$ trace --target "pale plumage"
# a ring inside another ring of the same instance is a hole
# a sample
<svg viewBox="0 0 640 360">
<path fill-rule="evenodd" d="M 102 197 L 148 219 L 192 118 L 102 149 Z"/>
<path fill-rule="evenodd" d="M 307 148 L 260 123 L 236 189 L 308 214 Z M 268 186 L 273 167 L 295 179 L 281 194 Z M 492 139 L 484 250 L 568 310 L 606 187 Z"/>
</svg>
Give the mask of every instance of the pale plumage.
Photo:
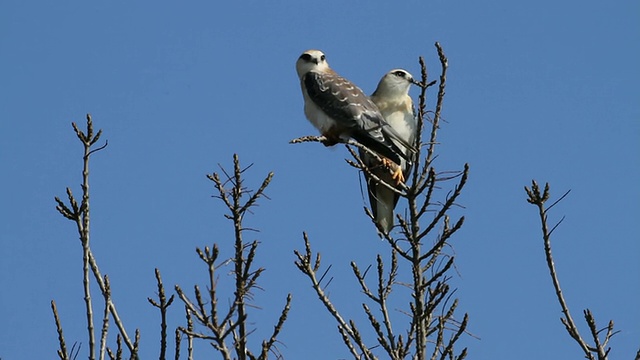
<svg viewBox="0 0 640 360">
<path fill-rule="evenodd" d="M 411 145 L 387 123 L 375 104 L 355 85 L 339 75 L 329 67 L 324 54 L 318 50 L 307 50 L 299 57 L 296 64 L 296 69 L 301 82 L 301 86 L 304 99 L 304 111 L 307 118 L 327 139 L 325 145 L 329 146 L 352 138 L 384 157 L 389 159 L 397 164 L 401 164 L 402 159 L 409 160 L 403 149 L 412 149 Z M 405 146 L 400 149 L 399 144 Z"/>
<path fill-rule="evenodd" d="M 411 84 L 415 82 L 410 73 L 401 69 L 394 69 L 384 75 L 375 91 L 371 96 L 371 100 L 376 104 L 387 123 L 391 126 L 400 137 L 402 141 L 391 139 L 404 155 L 401 160 L 400 167 L 406 179 L 412 163 L 404 159 L 412 159 L 412 151 L 406 145 L 415 146 L 417 134 L 417 121 L 414 114 L 412 98 L 408 95 Z M 367 175 L 366 178 L 370 203 L 375 220 L 387 235 L 394 224 L 394 209 L 400 197 L 394 192 Z M 365 152 L 361 151 L 360 156 L 373 174 L 390 185 L 397 184 L 389 170 Z"/>
</svg>

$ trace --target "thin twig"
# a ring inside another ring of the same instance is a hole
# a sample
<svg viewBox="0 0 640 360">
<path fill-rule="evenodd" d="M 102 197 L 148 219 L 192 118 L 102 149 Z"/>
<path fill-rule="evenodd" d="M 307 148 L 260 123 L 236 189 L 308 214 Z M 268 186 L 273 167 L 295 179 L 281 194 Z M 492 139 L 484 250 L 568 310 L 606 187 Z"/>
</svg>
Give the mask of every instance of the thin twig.
<svg viewBox="0 0 640 360">
<path fill-rule="evenodd" d="M 65 340 L 64 338 L 62 326 L 59 318 L 55 301 L 51 300 L 51 306 L 58 335 L 58 340 L 60 348 L 57 352 L 61 360 L 69 360 L 69 356 L 67 352 Z"/>
<path fill-rule="evenodd" d="M 594 319 L 589 310 L 585 310 L 585 318 L 589 327 L 594 340 L 595 346 L 589 346 L 580 334 L 571 315 L 562 291 L 556 271 L 551 248 L 551 234 L 557 225 L 549 231 L 547 223 L 547 212 L 551 207 L 545 209 L 545 202 L 549 199 L 550 193 L 550 188 L 547 182 L 542 193 L 537 182 L 533 179 L 531 188 L 525 186 L 525 190 L 528 196 L 527 201 L 537 207 L 542 228 L 542 234 L 546 259 L 547 264 L 556 294 L 564 316 L 561 321 L 569 334 L 578 344 L 584 353 L 587 359 L 595 359 L 592 352 L 596 353 L 599 360 L 606 360 L 608 351 L 605 351 L 604 346 L 600 343 Z M 567 191 L 559 200 L 563 199 L 569 192 Z M 559 201 L 552 203 L 552 206 L 556 205 Z"/>
<path fill-rule="evenodd" d="M 149 297 L 147 299 L 151 305 L 160 309 L 161 319 L 161 334 L 160 353 L 159 360 L 166 360 L 167 336 L 167 311 L 168 307 L 172 304 L 174 299 L 174 295 L 172 295 L 167 299 L 162 281 L 160 270 L 156 268 L 155 271 L 155 275 L 157 283 L 158 292 L 158 296 L 159 302 L 157 302 L 153 299 Z"/>
<path fill-rule="evenodd" d="M 303 237 L 305 244 L 305 248 L 307 251 L 303 254 L 294 249 L 294 253 L 298 260 L 295 261 L 295 266 L 311 280 L 312 286 L 321 302 L 338 323 L 338 330 L 343 336 L 343 341 L 348 348 L 355 359 L 359 359 L 361 354 L 366 359 L 374 359 L 373 354 L 363 342 L 357 331 L 353 326 L 353 322 L 347 323 L 340 314 L 323 290 L 317 277 L 316 273 L 319 263 L 317 260 L 315 269 L 311 265 L 311 259 L 314 257 L 311 251 L 310 243 L 307 234 L 303 232 Z M 361 350 L 359 351 L 355 348 L 354 343 Z M 315 257 L 319 259 L 319 254 Z"/>
<path fill-rule="evenodd" d="M 111 297 L 111 291 L 109 279 L 107 275 L 104 276 L 105 290 L 103 293 L 104 301 L 103 326 L 102 326 L 100 343 L 99 358 L 100 360 L 104 360 L 105 354 L 106 354 L 108 329 L 109 327 L 109 304 Z"/>
</svg>

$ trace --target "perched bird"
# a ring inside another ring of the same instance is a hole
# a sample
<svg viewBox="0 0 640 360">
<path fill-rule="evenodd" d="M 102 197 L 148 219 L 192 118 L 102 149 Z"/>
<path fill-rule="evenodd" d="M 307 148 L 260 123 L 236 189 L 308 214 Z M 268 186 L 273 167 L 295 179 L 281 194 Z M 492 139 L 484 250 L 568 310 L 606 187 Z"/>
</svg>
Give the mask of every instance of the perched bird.
<svg viewBox="0 0 640 360">
<path fill-rule="evenodd" d="M 371 100 L 375 103 L 386 121 L 400 137 L 401 141 L 392 139 L 395 145 L 402 150 L 400 168 L 406 178 L 410 169 L 412 156 L 411 147 L 415 146 L 417 135 L 417 122 L 414 112 L 412 99 L 408 94 L 411 84 L 416 83 L 411 74 L 402 69 L 394 69 L 384 75 L 380 81 L 375 91 L 371 96 Z M 365 173 L 370 203 L 374 218 L 387 235 L 394 224 L 394 209 L 399 199 L 399 195 Z M 388 184 L 393 186 L 393 175 L 373 157 L 364 151 L 360 151 L 360 156 L 373 174 Z"/>
<path fill-rule="evenodd" d="M 301 82 L 301 87 L 304 99 L 304 111 L 307 118 L 320 132 L 327 139 L 323 144 L 330 146 L 340 142 L 344 142 L 352 138 L 376 153 L 398 165 L 396 171 L 395 177 L 399 179 L 402 175 L 400 168 L 401 160 L 410 161 L 408 156 L 397 144 L 403 145 L 405 149 L 415 150 L 410 144 L 387 123 L 375 104 L 355 85 L 339 75 L 329 67 L 324 53 L 318 50 L 307 50 L 299 57 L 296 63 L 296 69 Z"/>
</svg>

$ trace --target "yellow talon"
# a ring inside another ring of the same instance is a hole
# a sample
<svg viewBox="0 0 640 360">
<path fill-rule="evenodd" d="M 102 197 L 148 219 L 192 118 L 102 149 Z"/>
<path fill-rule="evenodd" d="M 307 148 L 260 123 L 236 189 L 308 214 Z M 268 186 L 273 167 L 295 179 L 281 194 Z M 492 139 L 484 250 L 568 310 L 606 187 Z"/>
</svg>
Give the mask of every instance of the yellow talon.
<svg viewBox="0 0 640 360">
<path fill-rule="evenodd" d="M 394 162 L 390 160 L 387 158 L 382 158 L 382 162 L 383 166 L 384 166 L 391 171 L 393 181 L 394 180 L 396 180 L 396 185 L 398 185 L 405 182 L 404 174 L 403 173 L 401 167 Z"/>
<path fill-rule="evenodd" d="M 394 164 L 392 164 L 396 166 L 396 169 L 392 171 L 392 179 L 396 180 L 396 185 L 399 185 L 400 183 L 404 183 L 405 181 L 404 175 L 400 166 Z"/>
</svg>

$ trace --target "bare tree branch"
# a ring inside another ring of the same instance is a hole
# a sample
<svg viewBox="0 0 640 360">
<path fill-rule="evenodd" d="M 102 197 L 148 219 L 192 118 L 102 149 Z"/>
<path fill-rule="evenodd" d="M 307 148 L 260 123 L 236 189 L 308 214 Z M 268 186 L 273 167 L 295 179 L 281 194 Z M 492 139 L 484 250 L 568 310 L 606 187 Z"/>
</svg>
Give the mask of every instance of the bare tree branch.
<svg viewBox="0 0 640 360">
<path fill-rule="evenodd" d="M 542 235 L 546 259 L 547 264 L 559 304 L 560 304 L 564 317 L 560 319 L 568 333 L 579 345 L 587 359 L 596 360 L 606 360 L 610 349 L 605 349 L 610 339 L 615 333 L 613 330 L 613 322 L 610 320 L 607 330 L 604 341 L 600 341 L 595 321 L 589 309 L 584 310 L 584 315 L 595 345 L 589 345 L 582 337 L 570 313 L 570 311 L 563 294 L 556 271 L 551 248 L 551 234 L 555 230 L 562 220 L 549 231 L 547 223 L 547 214 L 549 210 L 568 195 L 569 191 L 565 193 L 556 201 L 552 205 L 545 209 L 545 202 L 550 198 L 550 187 L 547 182 L 542 192 L 537 182 L 533 179 L 531 188 L 525 186 L 525 190 L 528 196 L 527 201 L 537 207 L 542 228 Z"/>
<path fill-rule="evenodd" d="M 160 353 L 159 360 L 166 360 L 167 336 L 167 311 L 168 307 L 172 304 L 174 299 L 174 295 L 172 295 L 167 299 L 162 281 L 160 270 L 156 268 L 155 271 L 155 275 L 157 283 L 158 291 L 158 297 L 159 301 L 157 302 L 153 299 L 149 297 L 147 299 L 152 306 L 156 307 L 160 310 L 161 320 L 161 330 Z"/>
<path fill-rule="evenodd" d="M 64 338 L 62 326 L 59 318 L 55 301 L 51 300 L 51 306 L 56 326 L 60 348 L 57 353 L 61 360 L 69 360 L 69 356 L 66 347 L 65 339 Z"/>
<path fill-rule="evenodd" d="M 311 250 L 310 242 L 306 233 L 303 233 L 306 252 L 303 254 L 294 249 L 297 260 L 295 263 L 299 270 L 309 277 L 312 283 L 312 286 L 321 302 L 338 323 L 338 329 L 342 336 L 344 343 L 349 349 L 354 358 L 359 360 L 362 355 L 366 359 L 373 359 L 375 358 L 368 348 L 363 342 L 356 329 L 352 328 L 354 324 L 351 320 L 348 324 L 342 317 L 326 295 L 317 277 L 317 272 L 320 266 L 320 255 L 318 252 L 315 257 L 316 259 L 314 266 L 312 264 L 313 254 Z M 358 347 L 360 351 L 355 348 Z"/>
<path fill-rule="evenodd" d="M 100 138 L 103 131 L 99 130 L 94 136 L 93 122 L 90 114 L 86 115 L 86 130 L 82 131 L 74 122 L 72 126 L 76 135 L 83 145 L 82 194 L 80 204 L 75 198 L 70 188 L 65 189 L 70 206 L 65 205 L 58 197 L 54 197 L 57 204 L 56 209 L 66 218 L 75 222 L 83 250 L 83 285 L 89 343 L 89 359 L 95 359 L 95 336 L 93 318 L 93 307 L 90 289 L 90 269 L 102 293 L 106 298 L 106 306 L 113 317 L 114 322 L 132 354 L 132 358 L 137 358 L 135 342 L 132 342 L 128 336 L 114 304 L 109 293 L 108 285 L 101 274 L 90 246 L 90 214 L 89 201 L 90 197 L 89 186 L 89 167 L 91 155 L 97 151 L 104 149 L 107 145 L 96 148 L 92 148 Z M 105 347 L 101 345 L 101 360 L 104 356 Z M 103 324 L 102 328 L 105 332 L 108 328 Z M 100 338 L 107 338 L 104 332 Z"/>
<path fill-rule="evenodd" d="M 220 353 L 223 359 L 266 359 L 269 353 L 279 354 L 276 346 L 277 338 L 287 317 L 290 308 L 291 296 L 290 294 L 269 339 L 262 341 L 258 357 L 249 348 L 249 336 L 255 331 L 249 328 L 248 315 L 248 308 L 253 306 L 250 302 L 253 298 L 253 290 L 259 289 L 258 280 L 264 269 L 254 267 L 259 245 L 258 241 L 248 242 L 244 240 L 244 232 L 251 229 L 243 226 L 244 215 L 257 205 L 257 201 L 262 197 L 268 198 L 264 192 L 274 176 L 270 172 L 256 191 L 251 190 L 244 186 L 243 174 L 251 165 L 243 169 L 240 165 L 239 156 L 233 155 L 233 172 L 228 172 L 220 165 L 224 179 L 217 172 L 206 176 L 214 183 L 217 193 L 215 197 L 220 198 L 228 210 L 224 217 L 233 222 L 234 234 L 234 253 L 230 260 L 218 261 L 220 252 L 217 243 L 212 248 L 196 249 L 198 256 L 208 267 L 208 287 L 205 299 L 198 286 L 194 286 L 195 304 L 177 284 L 175 288 L 179 298 L 184 302 L 189 319 L 192 314 L 198 323 L 206 328 L 207 332 L 196 331 L 192 328 L 179 327 L 179 331 L 187 335 L 190 341 L 195 338 L 211 341 L 211 345 Z M 235 289 L 231 300 L 227 308 L 223 310 L 219 301 L 217 272 L 217 268 L 228 263 L 232 263 Z"/>
</svg>

